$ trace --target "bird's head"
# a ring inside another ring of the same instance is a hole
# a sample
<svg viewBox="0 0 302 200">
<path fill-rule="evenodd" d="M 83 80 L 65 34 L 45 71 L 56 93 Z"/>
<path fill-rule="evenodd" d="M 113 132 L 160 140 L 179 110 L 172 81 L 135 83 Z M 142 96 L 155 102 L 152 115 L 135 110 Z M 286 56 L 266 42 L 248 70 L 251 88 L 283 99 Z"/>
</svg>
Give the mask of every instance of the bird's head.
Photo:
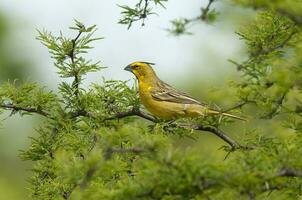
<svg viewBox="0 0 302 200">
<path fill-rule="evenodd" d="M 132 72 L 136 77 L 139 80 L 146 79 L 154 77 L 156 77 L 155 73 L 151 66 L 152 65 L 154 65 L 154 63 L 146 62 L 133 62 L 124 68 L 124 70 Z"/>
</svg>

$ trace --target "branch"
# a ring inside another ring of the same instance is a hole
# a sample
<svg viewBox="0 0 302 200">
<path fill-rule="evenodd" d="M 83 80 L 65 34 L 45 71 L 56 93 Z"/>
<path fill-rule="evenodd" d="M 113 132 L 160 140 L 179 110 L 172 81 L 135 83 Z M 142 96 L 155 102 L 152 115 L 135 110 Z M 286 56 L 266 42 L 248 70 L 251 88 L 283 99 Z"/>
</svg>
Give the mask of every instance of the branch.
<svg viewBox="0 0 302 200">
<path fill-rule="evenodd" d="M 227 135 L 221 130 L 217 128 L 212 126 L 208 126 L 191 124 L 183 124 L 179 125 L 175 124 L 178 126 L 184 128 L 189 128 L 194 130 L 211 132 L 212 133 L 220 138 L 230 145 L 232 148 L 241 147 L 243 147 L 241 145 Z M 133 108 L 129 111 L 117 113 L 115 116 L 108 118 L 104 119 L 104 121 L 109 120 L 119 119 L 132 116 L 137 116 L 143 118 L 147 120 L 155 123 L 159 121 L 154 117 L 142 111 L 137 108 Z M 82 111 L 75 113 L 71 114 L 72 118 L 75 118 L 79 116 L 84 116 L 94 118 L 94 114 L 88 113 L 84 111 Z"/>
<path fill-rule="evenodd" d="M 104 119 L 107 120 L 120 119 L 125 117 L 134 116 L 138 116 L 145 119 L 150 121 L 153 122 L 157 122 L 158 120 L 154 117 L 144 112 L 137 108 L 132 108 L 132 110 L 124 112 L 117 113 L 115 116 L 108 118 Z"/>
<path fill-rule="evenodd" d="M 106 151 L 113 153 L 141 153 L 147 151 L 144 149 L 136 147 L 131 147 L 133 148 L 110 148 Z"/>
<path fill-rule="evenodd" d="M 203 21 L 207 21 L 209 20 L 209 16 L 210 8 L 212 4 L 215 0 L 209 0 L 207 5 L 204 9 L 204 7 L 201 8 L 201 14 L 198 16 L 194 18 L 189 19 L 185 19 L 186 21 L 186 23 L 190 23 L 196 21 L 202 20 Z"/>
<path fill-rule="evenodd" d="M 140 25 L 144 26 L 145 25 L 144 22 L 148 15 L 157 14 L 153 12 L 151 12 L 150 4 L 151 0 L 139 0 L 139 1 L 135 6 L 134 8 L 127 6 L 126 5 L 120 6 L 123 10 L 121 13 L 124 15 L 122 19 L 119 20 L 119 23 L 122 24 L 127 24 L 128 26 L 128 28 L 129 30 L 134 22 L 142 20 L 142 24 Z M 164 7 L 164 6 L 161 1 L 167 1 L 165 0 L 161 0 L 157 1 L 153 1 L 154 5 L 158 4 Z"/>
<path fill-rule="evenodd" d="M 70 199 L 70 197 L 74 190 L 79 186 L 81 190 L 83 190 L 87 188 L 87 186 L 99 168 L 99 162 L 98 162 L 96 163 L 95 163 L 88 169 L 83 178 L 83 180 L 79 183 L 73 184 L 73 186 L 68 190 L 64 192 L 63 191 L 62 197 L 66 200 Z M 133 153 L 138 154 L 149 151 L 153 151 L 153 149 L 151 148 L 147 149 L 143 149 L 138 147 L 133 147 L 131 148 L 108 148 L 106 152 L 105 150 L 104 159 L 106 160 L 110 159 L 113 153 Z"/>
<path fill-rule="evenodd" d="M 275 105 L 274 109 L 273 107 L 272 110 L 270 112 L 260 118 L 264 119 L 270 119 L 278 113 L 280 108 L 282 108 L 283 104 L 284 101 L 287 94 L 288 94 L 289 90 L 286 90 L 282 95 L 282 96 L 274 101 Z"/>
<path fill-rule="evenodd" d="M 97 163 L 93 165 L 87 170 L 87 171 L 85 175 L 85 176 L 82 181 L 79 185 L 82 190 L 84 190 L 87 186 L 90 181 L 95 173 L 99 167 L 98 168 L 98 163 Z"/>
<path fill-rule="evenodd" d="M 246 101 L 241 102 L 234 106 L 225 110 L 221 111 L 223 113 L 231 111 L 236 109 L 241 108 L 246 105 L 252 103 L 257 103 L 254 101 L 248 100 L 244 100 Z"/>
<path fill-rule="evenodd" d="M 292 13 L 291 13 L 288 11 L 282 8 L 278 8 L 276 11 L 280 14 L 289 18 L 297 24 L 300 25 L 302 25 L 302 16 L 295 15 Z"/>
<path fill-rule="evenodd" d="M 255 52 L 251 54 L 252 57 L 256 57 L 258 56 L 267 54 L 273 51 L 284 47 L 289 41 L 293 36 L 294 35 L 298 32 L 294 30 L 295 31 L 292 31 L 286 39 L 282 42 L 274 47 L 264 50 L 266 49 L 264 49 L 260 51 Z"/>
<path fill-rule="evenodd" d="M 80 111 L 73 112 L 69 114 L 71 119 L 72 119 L 82 116 L 93 118 L 95 118 L 92 114 L 87 112 L 88 111 L 82 110 L 78 110 Z"/>
<path fill-rule="evenodd" d="M 279 172 L 275 175 L 277 176 L 282 177 L 302 177 L 302 171 L 297 171 L 292 169 L 286 168 L 283 169 Z"/>
<path fill-rule="evenodd" d="M 174 124 L 182 128 L 189 128 L 195 130 L 211 132 L 212 133 L 220 138 L 230 145 L 232 148 L 239 147 L 243 147 L 227 135 L 221 130 L 213 126 L 208 126 L 192 124 L 184 124 L 178 125 L 180 124 Z M 103 119 L 105 120 L 103 121 L 111 120 L 120 119 L 132 116 L 137 116 L 152 122 L 157 123 L 158 119 L 157 118 L 146 113 L 142 111 L 138 108 L 134 106 L 131 110 L 123 112 L 120 112 L 111 117 Z M 95 118 L 95 115 L 87 112 L 83 110 L 81 111 L 75 112 L 70 114 L 72 118 L 76 118 L 80 116 L 90 117 L 91 118 Z M 242 106 L 244 105 L 240 105 L 238 106 Z"/>
<path fill-rule="evenodd" d="M 239 144 L 224 133 L 224 132 L 217 128 L 216 127 L 199 125 L 191 124 L 181 124 L 177 126 L 184 128 L 188 128 L 196 130 L 205 131 L 210 132 L 214 134 L 222 139 L 233 147 L 235 147 L 239 145 Z M 132 111 L 118 113 L 113 117 L 105 119 L 108 120 L 118 119 L 131 116 L 138 116 L 140 117 L 156 123 L 158 120 L 152 116 L 140 110 L 130 110 Z"/>
<path fill-rule="evenodd" d="M 38 114 L 46 117 L 50 115 L 46 112 L 42 110 L 30 107 L 24 107 L 16 106 L 12 104 L 3 104 L 1 105 L 0 106 L 1 108 L 8 109 L 12 110 L 13 112 L 16 111 L 14 112 L 21 111 L 25 111 L 31 113 L 36 113 Z"/>
<path fill-rule="evenodd" d="M 278 7 L 280 8 L 273 8 L 273 10 L 274 10 L 281 15 L 287 17 L 297 24 L 298 25 L 302 25 L 302 16 L 296 15 L 294 14 L 282 7 Z M 253 6 L 254 9 L 267 10 L 271 10 L 272 8 L 268 6 L 264 5 L 256 6 L 257 5 Z"/>
<path fill-rule="evenodd" d="M 83 32 L 79 30 L 79 32 L 77 36 L 72 41 L 72 48 L 69 56 L 70 56 L 72 66 L 75 68 L 75 63 L 74 58 L 75 60 L 75 54 L 74 52 L 76 47 L 76 43 L 79 38 Z M 74 80 L 72 85 L 75 87 L 75 93 L 76 97 L 78 97 L 79 91 L 79 84 L 80 80 L 79 76 L 78 71 L 74 71 L 75 75 L 74 73 Z"/>
<path fill-rule="evenodd" d="M 149 4 L 148 0 L 145 0 L 145 6 L 144 4 L 143 15 L 142 13 L 141 17 L 143 20 L 142 26 L 144 26 L 144 20 L 147 16 L 147 12 L 148 4 Z M 141 4 L 141 3 L 142 2 L 138 3 Z"/>
<path fill-rule="evenodd" d="M 210 10 L 210 7 L 215 0 L 209 0 L 207 5 L 206 8 L 202 8 L 201 11 L 202 9 L 202 13 L 200 17 L 202 20 L 207 21 L 208 17 L 208 14 Z"/>
<path fill-rule="evenodd" d="M 198 125 L 192 124 L 181 124 L 178 126 L 185 128 L 189 128 L 194 130 L 205 131 L 212 133 L 220 138 L 231 146 L 232 148 L 241 147 L 241 145 L 227 135 L 221 130 L 215 127 L 211 126 Z"/>
<path fill-rule="evenodd" d="M 109 160 L 107 159 L 111 158 L 112 154 L 117 153 L 122 153 L 120 154 L 129 153 L 133 153 L 138 154 L 153 150 L 154 149 L 144 149 L 137 147 L 134 147 L 130 148 L 108 148 L 107 151 L 106 151 L 104 156 L 105 160 Z"/>
</svg>

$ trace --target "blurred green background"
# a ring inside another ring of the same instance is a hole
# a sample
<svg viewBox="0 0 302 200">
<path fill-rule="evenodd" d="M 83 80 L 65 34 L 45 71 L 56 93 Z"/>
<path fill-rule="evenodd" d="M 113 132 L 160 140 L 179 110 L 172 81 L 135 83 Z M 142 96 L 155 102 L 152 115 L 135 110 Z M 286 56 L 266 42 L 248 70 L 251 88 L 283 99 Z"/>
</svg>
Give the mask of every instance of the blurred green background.
<svg viewBox="0 0 302 200">
<path fill-rule="evenodd" d="M 156 63 L 155 69 L 161 78 L 178 88 L 186 91 L 195 97 L 206 102 L 214 102 L 222 107 L 230 107 L 235 103 L 234 92 L 230 90 L 227 84 L 229 80 L 238 80 L 239 76 L 235 67 L 226 60 L 230 58 L 239 60 L 245 55 L 243 45 L 234 32 L 253 15 L 252 11 L 239 8 L 234 8 L 232 4 L 218 2 L 214 5 L 220 13 L 217 22 L 211 25 L 203 23 L 198 23 L 189 30 L 194 34 L 177 37 L 171 36 L 165 30 L 169 25 L 170 20 L 181 17 L 194 17 L 199 14 L 201 6 L 205 6 L 208 1 L 193 0 L 189 2 L 169 1 L 166 5 L 167 9 L 157 8 L 158 16 L 153 16 L 146 21 L 146 27 L 141 27 L 137 24 L 129 30 L 124 26 L 117 24 L 120 15 L 120 11 L 116 4 L 132 4 L 136 1 L 127 0 L 114 2 L 93 0 L 88 3 L 80 0 L 71 1 L 47 0 L 42 1 L 32 0 L 23 1 L 11 0 L 1 0 L 0 5 L 0 82 L 19 80 L 18 83 L 29 81 L 37 82 L 49 88 L 54 90 L 59 80 L 47 50 L 34 38 L 37 34 L 36 29 L 45 29 L 57 33 L 61 30 L 74 36 L 67 28 L 73 24 L 73 19 L 77 19 L 88 25 L 95 24 L 100 28 L 96 36 L 105 36 L 104 40 L 97 42 L 89 57 L 94 60 L 101 60 L 104 66 L 109 67 L 101 72 L 93 74 L 86 78 L 86 84 L 93 82 L 101 82 L 101 76 L 111 79 L 129 80 L 133 77 L 122 69 L 132 61 L 142 60 Z M 0 200 L 22 200 L 27 198 L 26 180 L 30 173 L 31 163 L 21 161 L 18 156 L 20 150 L 28 148 L 29 142 L 28 137 L 35 136 L 35 127 L 42 123 L 39 117 L 31 116 L 20 117 L 16 115 L 4 121 L 11 114 L 7 112 L 1 116 L 2 125 L 0 132 Z M 202 134 L 198 141 L 186 139 L 180 140 L 176 139 L 175 142 L 186 148 L 191 148 L 214 159 L 221 159 L 225 154 L 217 149 L 224 143 L 209 134 Z M 244 134 L 238 132 L 238 123 L 227 130 L 235 134 Z M 245 127 L 245 123 L 239 125 Z"/>
</svg>

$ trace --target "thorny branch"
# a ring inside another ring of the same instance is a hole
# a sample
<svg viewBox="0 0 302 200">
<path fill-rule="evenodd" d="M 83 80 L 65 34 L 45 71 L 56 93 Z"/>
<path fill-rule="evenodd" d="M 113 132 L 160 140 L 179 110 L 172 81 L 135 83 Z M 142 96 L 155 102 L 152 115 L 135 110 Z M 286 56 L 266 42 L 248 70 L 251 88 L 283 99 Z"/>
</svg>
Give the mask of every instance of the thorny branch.
<svg viewBox="0 0 302 200">
<path fill-rule="evenodd" d="M 141 24 L 143 27 L 145 22 L 144 22 L 148 15 L 157 14 L 153 12 L 150 11 L 152 10 L 149 5 L 150 5 L 151 0 L 139 0 L 139 2 L 134 6 L 136 7 L 132 8 L 128 6 L 119 6 L 123 9 L 122 13 L 124 16 L 123 18 L 119 20 L 119 23 L 122 24 L 127 24 L 128 26 L 128 28 L 129 30 L 134 22 L 142 20 L 142 24 Z M 154 0 L 155 5 L 158 4 L 164 7 L 164 6 L 161 1 L 167 1 L 165 0 Z"/>
<path fill-rule="evenodd" d="M 302 16 L 300 15 L 295 14 L 291 12 L 289 11 L 291 10 L 286 9 L 283 7 L 278 7 L 280 8 L 276 8 L 272 9 L 274 10 L 281 15 L 287 17 L 297 24 L 298 25 L 302 25 Z M 268 6 L 263 5 L 257 6 L 259 5 L 257 5 L 253 6 L 254 9 L 267 10 L 271 10 L 272 8 Z"/>
<path fill-rule="evenodd" d="M 207 21 L 208 19 L 208 14 L 210 10 L 210 7 L 215 0 L 209 0 L 207 6 L 206 7 L 201 9 L 202 11 L 202 13 L 200 17 L 202 20 Z"/>
<path fill-rule="evenodd" d="M 169 30 L 168 28 L 167 31 L 174 35 L 178 36 L 184 34 L 191 34 L 191 33 L 187 31 L 189 25 L 195 22 L 202 21 L 209 22 L 213 21 L 216 15 L 215 10 L 210 8 L 215 0 L 209 0 L 207 5 L 205 6 L 207 7 L 202 7 L 201 10 L 200 14 L 196 17 L 192 18 L 185 18 L 175 19 L 171 21 L 172 26 Z"/>
<path fill-rule="evenodd" d="M 230 145 L 232 148 L 236 148 L 241 147 L 236 141 L 232 139 L 228 136 L 221 130 L 217 128 L 212 126 L 208 126 L 192 124 L 183 124 L 179 125 L 175 124 L 178 126 L 183 128 L 187 128 L 195 130 L 211 132 L 212 133 L 220 138 Z M 132 109 L 132 110 L 125 112 L 118 113 L 114 116 L 110 118 L 105 119 L 105 120 L 109 120 L 118 119 L 131 116 L 137 116 L 145 119 L 155 123 L 159 121 L 154 117 L 138 109 Z"/>
<path fill-rule="evenodd" d="M 11 104 L 3 104 L 1 105 L 0 106 L 2 108 L 12 110 L 12 112 L 25 111 L 29 113 L 36 113 L 38 114 L 46 117 L 50 115 L 46 112 L 42 110 L 36 108 L 28 107 L 22 107 Z"/>
<path fill-rule="evenodd" d="M 75 39 L 72 40 L 72 48 L 69 56 L 71 60 L 71 63 L 74 68 L 76 68 L 76 64 L 74 58 L 75 60 L 75 54 L 74 52 L 76 47 L 76 43 L 80 36 L 81 36 L 82 32 L 83 31 L 79 31 L 79 32 L 75 38 Z M 80 81 L 79 72 L 75 70 L 74 73 L 75 73 L 74 75 L 74 79 L 73 86 L 75 87 L 75 91 L 74 93 L 77 98 L 79 94 L 79 83 Z"/>
<path fill-rule="evenodd" d="M 200 15 L 194 18 L 189 19 L 185 19 L 189 22 L 197 21 L 201 20 L 204 21 L 208 21 L 209 19 L 209 12 L 211 11 L 211 7 L 215 0 L 209 0 L 207 5 L 206 7 L 202 7 L 201 10 L 201 11 Z"/>
<path fill-rule="evenodd" d="M 220 138 L 230 145 L 232 148 L 241 147 L 241 145 L 227 135 L 221 130 L 218 128 L 212 126 L 208 126 L 192 124 L 181 124 L 177 126 L 179 126 L 185 128 L 189 128 L 194 130 L 205 131 L 212 133 Z"/>
<path fill-rule="evenodd" d="M 212 133 L 220 138 L 230 145 L 233 148 L 241 147 L 237 142 L 228 136 L 221 130 L 217 128 L 212 126 L 208 126 L 192 124 L 182 124 L 177 126 L 184 128 L 189 128 L 195 130 L 211 132 Z M 130 110 L 125 112 L 120 112 L 111 117 L 104 119 L 104 121 L 110 120 L 119 119 L 132 116 L 137 116 L 152 122 L 157 123 L 158 119 L 144 112 L 137 108 L 134 108 Z M 31 113 L 36 113 L 46 117 L 50 117 L 48 113 L 44 111 L 29 107 L 20 107 L 8 104 L 4 105 L 1 105 L 2 108 L 10 109 L 16 111 L 21 111 L 19 110 L 25 111 Z M 89 113 L 83 110 L 82 111 L 78 111 L 73 113 L 70 113 L 70 118 L 73 119 L 82 116 L 93 118 L 95 118 L 95 116 L 93 113 Z"/>
<path fill-rule="evenodd" d="M 282 42 L 274 47 L 273 47 L 269 49 L 264 49 L 260 51 L 254 52 L 250 55 L 253 57 L 257 57 L 258 56 L 267 54 L 272 52 L 276 50 L 284 47 L 297 32 L 296 31 L 295 29 L 294 31 L 292 31 L 286 39 Z"/>
<path fill-rule="evenodd" d="M 285 98 L 289 91 L 290 90 L 286 90 L 281 96 L 274 101 L 275 105 L 273 109 L 268 113 L 260 118 L 264 119 L 270 119 L 278 113 L 284 102 Z"/>
<path fill-rule="evenodd" d="M 293 169 L 287 168 L 285 168 L 281 170 L 276 174 L 276 176 L 283 177 L 302 177 L 302 171 L 298 171 Z"/>
<path fill-rule="evenodd" d="M 93 177 L 96 172 L 99 168 L 99 162 L 97 162 L 90 167 L 85 174 L 82 181 L 79 183 L 75 184 L 67 191 L 66 191 L 62 194 L 63 198 L 67 200 L 71 198 L 70 197 L 73 191 L 79 186 L 81 190 L 87 189 L 86 188 L 87 186 Z M 138 147 L 133 147 L 131 148 L 108 148 L 104 155 L 104 159 L 107 160 L 111 158 L 112 154 L 117 153 L 123 154 L 126 153 L 131 153 L 138 154 L 150 151 L 153 151 L 153 149 L 145 149 Z"/>
<path fill-rule="evenodd" d="M 200 181 L 199 185 L 201 186 L 200 188 L 203 193 L 204 191 L 212 188 L 218 185 L 220 185 L 221 182 L 220 182 L 216 180 L 207 179 L 206 177 L 200 177 L 198 180 Z M 296 171 L 289 169 L 284 169 L 279 172 L 273 177 L 271 178 L 284 177 L 300 177 L 302 176 L 302 172 L 300 171 Z M 277 185 L 275 186 L 268 186 L 264 183 L 266 183 L 266 177 L 263 177 L 263 184 L 265 185 L 262 192 L 270 192 L 274 190 L 279 190 L 282 186 Z M 148 197 L 153 196 L 153 194 L 155 190 L 156 189 L 152 188 L 151 189 L 143 193 L 137 195 L 136 197 L 139 198 Z M 255 199 L 255 197 L 256 197 L 254 192 L 248 190 L 248 191 L 245 190 L 241 192 L 249 197 L 249 199 Z"/>
<path fill-rule="evenodd" d="M 282 8 L 278 8 L 280 9 L 277 9 L 277 12 L 280 14 L 289 18 L 297 24 L 300 25 L 302 25 L 302 16 L 295 15 L 292 13 Z"/>
<path fill-rule="evenodd" d="M 248 104 L 255 103 L 257 102 L 249 100 L 245 100 L 232 107 L 225 110 L 221 111 L 223 113 L 231 111 L 237 109 L 239 109 Z"/>
<path fill-rule="evenodd" d="M 154 122 L 158 122 L 158 120 L 154 117 L 136 108 L 134 108 L 129 111 L 117 113 L 115 116 L 108 118 L 104 119 L 107 120 L 109 120 L 118 119 L 131 116 L 138 116 L 147 120 Z"/>
<path fill-rule="evenodd" d="M 211 7 L 215 0 L 209 0 L 207 5 L 206 7 L 202 7 L 201 10 L 201 11 L 200 15 L 194 18 L 188 19 L 186 19 L 187 23 L 188 23 L 201 20 L 204 21 L 208 21 L 209 19 L 209 14 L 211 10 Z"/>
<path fill-rule="evenodd" d="M 145 149 L 137 147 L 134 147 L 130 148 L 108 148 L 107 151 L 106 151 L 104 156 L 105 160 L 107 160 L 113 155 L 111 154 L 118 153 L 122 153 L 120 154 L 129 153 L 133 153 L 138 154 L 142 153 L 147 152 L 148 149 Z"/>
</svg>

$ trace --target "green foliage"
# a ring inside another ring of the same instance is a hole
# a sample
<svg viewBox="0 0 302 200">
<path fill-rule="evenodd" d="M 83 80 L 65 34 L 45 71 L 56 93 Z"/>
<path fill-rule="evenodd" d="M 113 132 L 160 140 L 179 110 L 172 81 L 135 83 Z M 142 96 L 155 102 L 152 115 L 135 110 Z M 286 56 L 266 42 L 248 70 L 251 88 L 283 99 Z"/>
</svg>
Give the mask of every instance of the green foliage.
<svg viewBox="0 0 302 200">
<path fill-rule="evenodd" d="M 239 103 L 234 109 L 243 109 L 247 106 L 258 120 L 268 125 L 267 119 L 273 120 L 275 127 L 270 127 L 269 138 L 266 133 L 268 127 L 248 129 L 237 136 L 240 145 L 236 148 L 224 147 L 225 161 L 212 159 L 207 155 L 202 155 L 191 148 L 186 149 L 175 144 L 172 138 L 177 136 L 195 139 L 198 135 L 197 130 L 205 130 L 213 133 L 222 138 L 226 136 L 220 130 L 221 126 L 229 125 L 232 121 L 221 116 L 178 120 L 174 122 L 163 122 L 142 112 L 136 87 L 129 87 L 125 81 L 104 80 L 102 84 L 92 84 L 87 88 L 82 88 L 82 80 L 87 73 L 102 70 L 98 63 L 88 62 L 83 55 L 91 48 L 90 43 L 96 40 L 93 36 L 95 25 L 87 28 L 81 23 L 76 21 L 76 26 L 71 28 L 78 32 L 76 38 L 67 38 L 62 34 L 55 36 L 47 31 L 39 32 L 38 39 L 49 49 L 59 74 L 63 78 L 73 79 L 72 83 L 67 80 L 59 84 L 58 95 L 34 84 L 17 85 L 10 83 L 5 84 L 0 87 L 1 108 L 24 114 L 35 113 L 45 117 L 45 121 L 37 130 L 37 136 L 31 139 L 31 146 L 20 154 L 23 159 L 34 161 L 33 175 L 29 178 L 32 199 L 121 199 L 125 200 L 146 199 L 263 199 L 298 199 L 302 197 L 302 164 L 301 160 L 302 146 L 302 98 L 301 94 L 302 62 L 301 24 L 276 10 L 265 8 L 252 21 L 241 28 L 237 34 L 246 42 L 248 59 L 241 63 L 233 61 L 242 75 L 241 80 L 233 84 L 238 94 Z M 180 27 L 176 32 L 186 27 L 186 22 L 181 20 L 175 23 Z M 138 11 L 127 10 L 139 19 L 141 13 L 139 4 Z M 278 6 L 281 1 L 269 4 Z M 209 5 L 207 11 L 213 1 L 209 1 Z M 278 134 L 281 130 L 284 134 Z"/>
<path fill-rule="evenodd" d="M 260 115 L 264 118 L 271 118 L 283 111 L 290 111 L 294 105 L 298 106 L 300 105 L 299 101 L 293 103 L 289 96 L 296 94 L 301 76 L 301 70 L 297 66 L 301 65 L 300 56 L 301 51 L 300 48 L 301 44 L 299 42 L 301 37 L 300 30 L 292 21 L 285 17 L 271 12 L 261 12 L 256 19 L 249 27 L 243 29 L 238 33 L 241 38 L 245 40 L 248 47 L 249 59 L 240 64 L 234 62 L 237 66 L 239 71 L 243 72 L 244 81 L 234 85 L 239 88 L 238 95 L 243 101 L 254 103 L 262 107 L 263 113 Z M 287 102 L 290 102 L 290 106 L 287 108 Z"/>
<path fill-rule="evenodd" d="M 133 23 L 137 21 L 142 21 L 142 26 L 146 25 L 145 24 L 145 20 L 148 16 L 156 14 L 150 6 L 150 3 L 153 3 L 156 7 L 156 5 L 160 5 L 161 7 L 165 8 L 164 3 L 169 0 L 141 0 L 133 7 L 126 5 L 118 5 L 122 10 L 122 17 L 119 21 L 120 24 L 128 25 L 128 29 L 130 29 Z M 190 26 L 195 22 L 203 21 L 208 23 L 212 23 L 216 20 L 218 13 L 216 10 L 211 8 L 212 3 L 216 0 L 209 0 L 207 6 L 200 8 L 200 15 L 194 18 L 185 18 L 175 19 L 170 21 L 171 25 L 170 29 L 166 29 L 169 33 L 175 36 L 178 36 L 186 34 L 192 34 L 188 30 Z"/>
<path fill-rule="evenodd" d="M 200 9 L 200 15 L 194 18 L 185 18 L 175 19 L 170 21 L 171 25 L 171 26 L 167 31 L 171 34 L 175 36 L 178 36 L 188 34 L 193 34 L 187 30 L 194 24 L 194 23 L 203 21 L 207 23 L 211 23 L 215 22 L 218 15 L 219 14 L 215 9 L 211 8 L 211 5 L 216 1 L 214 0 L 209 0 L 207 6 Z"/>
<path fill-rule="evenodd" d="M 145 20 L 148 16 L 156 14 L 156 13 L 151 10 L 154 10 L 150 7 L 150 3 L 156 5 L 154 6 L 159 5 L 164 8 L 164 2 L 168 1 L 166 0 L 139 0 L 139 2 L 133 7 L 132 7 L 125 5 L 119 5 L 119 6 L 122 10 L 121 15 L 122 13 L 122 17 L 119 21 L 120 24 L 123 24 L 128 25 L 128 29 L 130 29 L 133 23 L 134 22 L 138 21 L 142 21 L 142 26 L 144 26 L 144 22 Z"/>
<path fill-rule="evenodd" d="M 170 33 L 175 36 L 177 36 L 185 34 L 189 34 L 189 35 L 193 33 L 187 32 L 188 26 L 190 23 L 191 22 L 187 19 L 181 18 L 180 19 L 176 19 L 171 21 L 171 28 L 167 30 Z"/>
<path fill-rule="evenodd" d="M 0 90 L 0 103 L 3 108 L 13 109 L 11 114 L 20 113 L 21 115 L 26 114 L 30 114 L 30 112 L 34 112 L 39 113 L 43 115 L 48 115 L 44 110 L 49 110 L 53 109 L 55 110 L 59 105 L 58 99 L 56 95 L 51 92 L 47 91 L 43 88 L 39 87 L 36 83 L 26 83 L 18 86 L 15 82 L 11 83 L 2 84 Z"/>
<path fill-rule="evenodd" d="M 102 39 L 104 38 L 92 38 L 92 36 L 96 30 L 95 25 L 87 28 L 80 22 L 76 21 L 76 26 L 69 29 L 77 30 L 78 34 L 75 39 L 66 38 L 62 34 L 57 37 L 52 35 L 50 32 L 44 31 L 43 32 L 39 31 L 39 36 L 36 38 L 39 40 L 47 47 L 55 60 L 55 66 L 59 69 L 59 73 L 62 78 L 66 78 L 78 76 L 79 77 L 88 73 L 88 72 L 92 72 L 100 70 L 99 62 L 95 63 L 91 63 L 91 61 L 87 61 L 81 56 L 78 55 L 82 54 L 87 53 L 87 50 L 92 48 L 90 45 L 91 42 Z M 79 37 L 83 34 L 87 34 L 85 36 Z"/>
</svg>

